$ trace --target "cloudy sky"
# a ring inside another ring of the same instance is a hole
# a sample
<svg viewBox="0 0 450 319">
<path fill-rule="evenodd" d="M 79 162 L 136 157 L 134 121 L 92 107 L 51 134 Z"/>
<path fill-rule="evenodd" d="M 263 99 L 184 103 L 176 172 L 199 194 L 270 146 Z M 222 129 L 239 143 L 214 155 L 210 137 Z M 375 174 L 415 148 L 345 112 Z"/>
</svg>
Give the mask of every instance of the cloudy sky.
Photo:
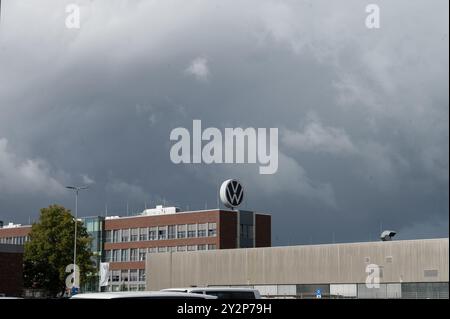
<svg viewBox="0 0 450 319">
<path fill-rule="evenodd" d="M 91 189 L 80 196 L 79 214 L 84 216 L 104 214 L 106 204 L 109 214 L 126 215 L 127 201 L 130 214 L 163 202 L 187 209 L 217 208 L 217 189 L 224 178 L 239 178 L 246 188 L 245 208 L 272 214 L 273 245 L 377 240 L 380 228 L 397 230 L 401 239 L 448 237 L 449 207 L 449 77 L 448 1 L 374 0 L 380 7 L 380 29 L 367 29 L 366 1 L 301 0 L 296 1 L 254 0 L 237 1 L 201 0 L 186 1 L 90 0 L 3 0 L 0 27 L 0 220 L 27 223 L 36 219 L 40 208 L 56 202 L 73 209 L 75 197 L 63 188 L 69 184 L 89 184 Z M 192 128 L 192 119 L 201 119 L 203 127 L 275 127 L 279 129 L 279 169 L 275 175 L 259 175 L 259 164 L 174 165 L 170 160 L 170 131 L 177 127 Z M 66 29 L 66 6 L 74 2 L 81 7 L 81 29 Z"/>
</svg>

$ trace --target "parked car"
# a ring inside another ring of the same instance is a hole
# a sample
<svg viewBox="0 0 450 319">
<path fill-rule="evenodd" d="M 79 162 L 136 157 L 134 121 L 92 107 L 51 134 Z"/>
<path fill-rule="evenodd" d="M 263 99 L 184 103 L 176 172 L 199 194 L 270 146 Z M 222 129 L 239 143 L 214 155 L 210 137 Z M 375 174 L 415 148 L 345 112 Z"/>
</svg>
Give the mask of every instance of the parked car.
<svg viewBox="0 0 450 319">
<path fill-rule="evenodd" d="M 169 292 L 140 291 L 136 292 L 109 292 L 87 293 L 83 293 L 72 296 L 70 299 L 217 299 L 217 297 L 204 294 L 204 295 L 182 292 Z"/>
<path fill-rule="evenodd" d="M 261 299 L 260 293 L 257 289 L 247 288 L 239 288 L 217 287 L 192 287 L 188 288 L 171 288 L 160 290 L 163 292 L 178 292 L 191 293 L 216 296 L 219 299 Z"/>
</svg>

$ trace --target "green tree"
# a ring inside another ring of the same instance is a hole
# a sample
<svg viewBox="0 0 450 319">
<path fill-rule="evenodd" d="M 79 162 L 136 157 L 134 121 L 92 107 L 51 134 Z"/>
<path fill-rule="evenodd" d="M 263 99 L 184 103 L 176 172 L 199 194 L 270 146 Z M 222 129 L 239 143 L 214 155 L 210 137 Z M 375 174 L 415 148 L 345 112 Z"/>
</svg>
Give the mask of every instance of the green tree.
<svg viewBox="0 0 450 319">
<path fill-rule="evenodd" d="M 73 263 L 75 219 L 71 212 L 62 206 L 53 205 L 46 208 L 42 208 L 40 212 L 40 218 L 38 222 L 33 224 L 30 234 L 30 240 L 25 244 L 24 253 L 24 280 L 25 286 L 29 288 L 44 289 L 54 296 L 65 291 L 66 285 L 66 278 L 71 273 L 66 273 L 66 267 Z M 90 243 L 91 239 L 88 235 L 87 231 L 82 222 L 78 221 L 77 228 L 77 258 L 76 263 L 80 270 L 80 287 L 88 277 L 95 271 L 91 259 Z"/>
</svg>

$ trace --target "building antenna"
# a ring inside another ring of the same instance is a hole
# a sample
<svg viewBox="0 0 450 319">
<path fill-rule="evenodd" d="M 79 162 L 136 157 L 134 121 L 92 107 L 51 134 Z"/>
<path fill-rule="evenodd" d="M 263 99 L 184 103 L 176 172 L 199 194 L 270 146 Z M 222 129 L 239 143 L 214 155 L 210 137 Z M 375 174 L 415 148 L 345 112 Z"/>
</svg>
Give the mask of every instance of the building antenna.
<svg viewBox="0 0 450 319">
<path fill-rule="evenodd" d="M 105 217 L 109 216 L 108 215 L 108 207 L 106 202 L 105 204 Z"/>
<path fill-rule="evenodd" d="M 127 199 L 126 206 L 126 211 L 128 217 L 129 215 L 129 203 Z"/>
</svg>

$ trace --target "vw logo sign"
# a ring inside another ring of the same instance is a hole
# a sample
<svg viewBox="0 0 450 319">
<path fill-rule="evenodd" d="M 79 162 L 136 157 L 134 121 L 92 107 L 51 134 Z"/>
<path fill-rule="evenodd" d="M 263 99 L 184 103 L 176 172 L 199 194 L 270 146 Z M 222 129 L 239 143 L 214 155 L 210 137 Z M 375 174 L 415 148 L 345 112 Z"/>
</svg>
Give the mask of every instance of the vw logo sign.
<svg viewBox="0 0 450 319">
<path fill-rule="evenodd" d="M 233 208 L 238 206 L 242 203 L 244 196 L 244 192 L 243 187 L 239 181 L 232 179 L 230 179 L 223 182 L 220 188 L 220 198 L 223 203 L 226 207 Z"/>
</svg>

